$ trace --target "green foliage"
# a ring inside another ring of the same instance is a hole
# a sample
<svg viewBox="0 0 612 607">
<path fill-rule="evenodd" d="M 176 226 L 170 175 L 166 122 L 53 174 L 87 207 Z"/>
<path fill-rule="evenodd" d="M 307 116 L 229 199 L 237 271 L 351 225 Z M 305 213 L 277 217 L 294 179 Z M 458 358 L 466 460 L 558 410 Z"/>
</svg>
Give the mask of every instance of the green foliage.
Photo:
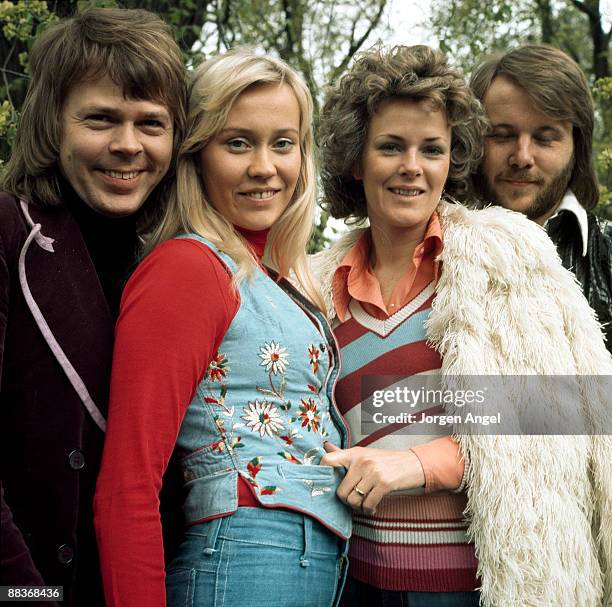
<svg viewBox="0 0 612 607">
<path fill-rule="evenodd" d="M 27 85 L 27 55 L 36 34 L 59 17 L 65 17 L 89 7 L 141 8 L 156 13 L 173 27 L 178 42 L 184 53 L 187 66 L 192 68 L 205 58 L 205 53 L 218 52 L 240 44 L 253 46 L 263 51 L 282 57 L 302 73 L 313 95 L 316 115 L 324 84 L 336 78 L 346 67 L 352 56 L 366 44 L 375 32 L 382 33 L 380 24 L 388 0 L 68 0 L 56 1 L 22 0 L 15 2 L 0 0 L 0 57 L 8 57 L 2 64 L 2 81 L 0 85 L 0 172 L 4 158 L 8 158 L 14 137 L 18 116 Z M 323 233 L 327 217 L 323 214 L 311 246 L 320 248 L 328 241 Z"/>
<path fill-rule="evenodd" d="M 433 0 L 431 26 L 442 50 L 451 56 L 454 62 L 469 72 L 482 56 L 528 42 L 542 42 L 556 46 L 564 50 L 571 56 L 590 74 L 592 67 L 590 37 L 588 19 L 569 2 L 552 2 L 548 0 L 494 0 L 484 3 L 477 0 Z"/>
<path fill-rule="evenodd" d="M 0 68 L 2 77 L 0 83 L 0 172 L 14 142 L 19 115 L 18 110 L 25 94 L 28 79 L 27 54 L 36 35 L 49 25 L 57 20 L 57 16 L 47 8 L 47 3 L 41 0 L 22 0 L 16 2 L 0 1 L 0 25 L 2 33 L 0 40 L 0 55 L 3 59 Z"/>
<path fill-rule="evenodd" d="M 597 210 L 598 214 L 612 220 L 612 133 L 610 129 L 612 122 L 612 77 L 598 80 L 593 87 L 593 94 L 597 107 L 598 126 L 594 146 L 597 170 L 600 183 L 600 202 Z"/>
<path fill-rule="evenodd" d="M 214 4 L 215 22 L 209 27 L 210 35 L 207 41 L 207 47 L 218 52 L 237 45 L 249 45 L 278 56 L 289 62 L 302 73 L 314 98 L 316 115 L 323 87 L 344 71 L 353 55 L 371 40 L 374 33 L 382 34 L 381 18 L 387 5 L 387 0 L 263 0 L 216 0 Z"/>
<path fill-rule="evenodd" d="M 8 40 L 16 39 L 22 41 L 27 41 L 31 36 L 37 25 L 41 23 L 48 24 L 56 19 L 55 15 L 48 10 L 46 1 L 40 0 L 21 0 L 16 3 L 5 0 L 0 3 L 0 20 L 4 37 Z"/>
<path fill-rule="evenodd" d="M 596 212 L 612 218 L 612 170 L 610 166 L 610 155 L 612 151 L 612 81 L 605 65 L 595 66 L 596 46 L 606 57 L 610 56 L 610 35 L 603 31 L 604 24 L 599 6 L 601 0 L 493 0 L 483 3 L 478 0 L 433 0 L 431 26 L 439 40 L 440 48 L 468 73 L 483 56 L 527 42 L 541 42 L 554 45 L 568 53 L 582 68 L 591 80 L 596 80 L 593 91 L 597 109 L 596 114 L 598 125 L 594 139 L 595 162 L 600 182 L 601 200 Z"/>
</svg>

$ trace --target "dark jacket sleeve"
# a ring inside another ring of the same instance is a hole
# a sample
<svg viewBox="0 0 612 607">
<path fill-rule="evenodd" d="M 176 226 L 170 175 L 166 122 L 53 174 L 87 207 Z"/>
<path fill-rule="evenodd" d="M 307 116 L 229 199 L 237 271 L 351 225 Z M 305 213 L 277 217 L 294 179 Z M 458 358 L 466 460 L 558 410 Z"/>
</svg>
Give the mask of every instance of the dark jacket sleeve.
<svg viewBox="0 0 612 607">
<path fill-rule="evenodd" d="M 0 524 L 0 585 L 21 586 L 44 586 L 45 583 L 33 562 L 28 548 L 20 531 L 14 523 L 10 510 L 4 499 L 4 493 L 0 482 L 1 519 Z"/>
</svg>

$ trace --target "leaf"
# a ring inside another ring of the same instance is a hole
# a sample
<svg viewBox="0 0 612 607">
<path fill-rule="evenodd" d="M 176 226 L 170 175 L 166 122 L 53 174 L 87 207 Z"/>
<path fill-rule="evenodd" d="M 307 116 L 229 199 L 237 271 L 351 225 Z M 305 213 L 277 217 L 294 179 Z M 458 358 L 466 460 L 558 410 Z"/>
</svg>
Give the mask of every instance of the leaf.
<svg viewBox="0 0 612 607">
<path fill-rule="evenodd" d="M 285 451 L 283 452 L 278 452 L 278 456 L 279 455 L 289 462 L 297 464 L 301 464 L 301 463 L 296 457 L 289 453 Z"/>
<path fill-rule="evenodd" d="M 319 389 L 314 386 L 310 384 L 308 384 L 308 388 L 313 392 L 316 394 L 319 394 L 320 390 L 320 387 Z"/>
<path fill-rule="evenodd" d="M 261 495 L 272 495 L 280 491 L 280 488 L 277 486 L 263 486 L 260 491 Z"/>
<path fill-rule="evenodd" d="M 289 411 L 291 408 L 291 404 L 292 403 L 288 402 L 280 405 L 279 408 L 283 411 Z"/>
<path fill-rule="evenodd" d="M 206 403 L 211 404 L 219 404 L 219 402 L 216 398 L 207 396 L 204 400 L 205 400 Z"/>
<path fill-rule="evenodd" d="M 272 396 L 270 397 L 276 398 L 276 395 L 274 391 L 258 386 L 256 388 L 258 392 L 259 392 L 268 396 Z"/>
<path fill-rule="evenodd" d="M 320 451 L 318 448 L 314 448 L 307 451 L 304 456 L 304 464 L 307 465 L 312 465 L 315 459 L 320 457 Z"/>
</svg>

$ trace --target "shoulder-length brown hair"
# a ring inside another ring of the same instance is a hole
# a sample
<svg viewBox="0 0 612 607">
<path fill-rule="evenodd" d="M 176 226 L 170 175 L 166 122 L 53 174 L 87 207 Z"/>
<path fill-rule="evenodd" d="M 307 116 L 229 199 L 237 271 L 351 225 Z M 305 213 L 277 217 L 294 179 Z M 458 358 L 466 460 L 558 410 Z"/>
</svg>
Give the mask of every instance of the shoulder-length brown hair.
<svg viewBox="0 0 612 607">
<path fill-rule="evenodd" d="M 321 150 L 321 180 L 324 193 L 323 205 L 334 218 L 365 218 L 367 214 L 366 201 L 362 182 L 355 179 L 354 174 L 360 163 L 370 120 L 384 101 L 396 98 L 427 102 L 445 112 L 448 123 L 451 127 L 451 154 L 449 175 L 445 187 L 446 193 L 453 195 L 460 194 L 467 189 L 469 175 L 479 164 L 482 154 L 486 122 L 480 105 L 467 85 L 461 72 L 449 66 L 445 55 L 424 45 L 411 46 L 397 46 L 388 50 L 379 46 L 356 56 L 352 68 L 329 90 L 321 114 L 319 129 L 319 139 Z"/>
<path fill-rule="evenodd" d="M 181 52 L 174 40 L 170 27 L 154 14 L 144 10 L 108 9 L 88 9 L 74 17 L 63 20 L 47 29 L 36 41 L 30 54 L 31 79 L 23 106 L 14 149 L 7 166 L 3 182 L 4 189 L 16 196 L 23 197 L 40 206 L 52 206 L 60 203 L 59 179 L 60 173 L 58 161 L 62 135 L 61 118 L 63 104 L 71 87 L 79 82 L 107 75 L 121 88 L 127 98 L 156 101 L 166 106 L 173 118 L 175 148 L 182 138 L 185 123 L 186 75 Z M 163 183 L 156 190 L 156 196 L 160 196 Z"/>
<path fill-rule="evenodd" d="M 592 145 L 594 122 L 594 110 L 592 98 L 587 81 L 580 67 L 565 53 L 553 47 L 540 44 L 527 44 L 503 53 L 493 55 L 482 62 L 474 71 L 470 80 L 470 85 L 476 96 L 482 101 L 495 77 L 502 75 L 509 78 L 524 90 L 538 110 L 551 119 L 571 122 L 573 127 L 574 163 L 569 186 L 583 207 L 590 210 L 597 205 L 599 198 L 597 175 L 593 163 Z"/>
</svg>

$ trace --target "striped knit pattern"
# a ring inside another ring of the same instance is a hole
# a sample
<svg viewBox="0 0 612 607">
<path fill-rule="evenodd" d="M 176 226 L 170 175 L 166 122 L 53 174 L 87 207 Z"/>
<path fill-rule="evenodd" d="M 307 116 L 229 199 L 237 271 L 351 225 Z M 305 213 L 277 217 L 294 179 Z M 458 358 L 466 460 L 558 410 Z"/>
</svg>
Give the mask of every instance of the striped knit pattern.
<svg viewBox="0 0 612 607">
<path fill-rule="evenodd" d="M 468 502 L 464 493 L 441 493 L 425 495 L 421 489 L 388 496 L 382 500 L 375 515 L 355 514 L 349 556 L 351 577 L 381 589 L 401 591 L 447 592 L 474 590 L 479 585 L 476 575 L 477 564 L 473 545 L 468 542 L 463 512 Z M 389 388 L 398 384 L 389 384 L 389 376 L 422 375 L 425 385 L 432 388 L 439 384 L 440 356 L 427 343 L 424 323 L 428 319 L 433 297 L 433 282 L 405 306 L 385 321 L 370 317 L 354 299 L 349 307 L 350 316 L 334 328 L 342 353 L 342 372 L 336 388 L 337 402 L 349 425 L 352 445 L 392 449 L 406 449 L 438 437 L 418 435 L 418 429 L 399 424 L 388 425 L 367 436 L 361 434 L 362 400 L 372 396 L 367 393 L 362 394 L 362 378 L 369 375 L 368 385 L 371 390 Z M 439 409 L 431 410 L 416 406 L 411 412 L 439 413 Z M 440 437 L 445 429 L 440 427 Z"/>
</svg>

